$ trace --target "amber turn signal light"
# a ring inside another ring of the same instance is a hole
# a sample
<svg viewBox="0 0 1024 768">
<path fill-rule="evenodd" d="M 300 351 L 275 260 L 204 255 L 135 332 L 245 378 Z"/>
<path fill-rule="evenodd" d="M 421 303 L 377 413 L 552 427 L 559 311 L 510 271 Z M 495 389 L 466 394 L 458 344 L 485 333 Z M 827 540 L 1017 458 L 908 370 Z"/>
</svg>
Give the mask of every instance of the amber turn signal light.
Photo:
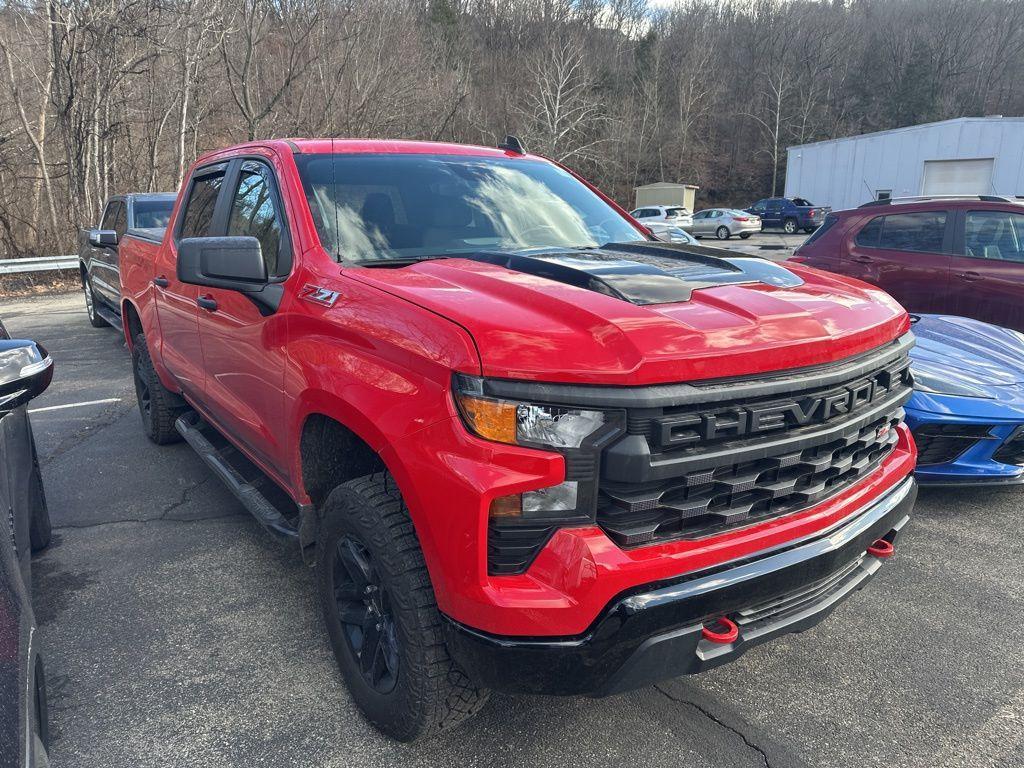
<svg viewBox="0 0 1024 768">
<path fill-rule="evenodd" d="M 462 393 L 456 393 L 457 401 L 468 426 L 481 437 L 499 442 L 514 444 L 516 440 L 516 405 L 505 401 L 486 399 Z"/>
<path fill-rule="evenodd" d="M 521 495 L 517 494 L 495 498 L 491 502 L 488 516 L 492 519 L 503 519 L 518 518 L 522 516 L 522 506 Z"/>
</svg>

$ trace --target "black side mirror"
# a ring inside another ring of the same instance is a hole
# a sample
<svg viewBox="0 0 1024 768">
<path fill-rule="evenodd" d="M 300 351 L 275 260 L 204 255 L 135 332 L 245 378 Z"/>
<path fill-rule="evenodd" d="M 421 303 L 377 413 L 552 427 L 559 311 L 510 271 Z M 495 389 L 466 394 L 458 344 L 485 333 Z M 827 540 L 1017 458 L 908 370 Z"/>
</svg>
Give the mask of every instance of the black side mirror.
<svg viewBox="0 0 1024 768">
<path fill-rule="evenodd" d="M 21 339 L 2 339 L 0 343 L 0 414 L 8 412 L 28 402 L 46 390 L 52 380 L 53 370 L 53 362 L 46 349 L 32 341 Z"/>
<path fill-rule="evenodd" d="M 95 229 L 89 231 L 89 242 L 96 247 L 115 247 L 118 243 L 118 236 L 115 230 L 99 230 Z"/>
<path fill-rule="evenodd" d="M 267 285 L 268 277 L 259 242 L 255 237 L 246 236 L 208 237 L 186 238 L 178 242 L 177 275 L 179 280 L 185 283 L 246 292 L 258 292 Z"/>
</svg>

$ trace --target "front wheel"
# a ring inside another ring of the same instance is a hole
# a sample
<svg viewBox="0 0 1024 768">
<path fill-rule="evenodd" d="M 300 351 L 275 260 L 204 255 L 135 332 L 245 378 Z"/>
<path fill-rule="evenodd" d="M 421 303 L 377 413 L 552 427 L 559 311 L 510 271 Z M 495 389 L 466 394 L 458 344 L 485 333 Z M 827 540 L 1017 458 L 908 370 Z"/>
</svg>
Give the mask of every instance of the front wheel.
<svg viewBox="0 0 1024 768">
<path fill-rule="evenodd" d="M 717 228 L 716 233 L 716 237 L 720 240 L 727 240 L 730 238 L 731 234 L 728 228 L 724 225 Z"/>
<path fill-rule="evenodd" d="M 796 234 L 799 228 L 797 221 L 794 219 L 786 219 L 783 226 L 783 229 L 786 234 Z"/>
<path fill-rule="evenodd" d="M 428 737 L 454 726 L 477 713 L 486 701 L 488 692 L 475 686 L 449 656 L 442 632 L 442 620 L 411 519 L 390 474 L 380 473 L 353 480 L 334 489 L 325 501 L 323 527 L 318 537 L 317 578 L 322 611 L 336 660 L 355 702 L 368 721 L 387 736 L 405 742 Z"/>
<path fill-rule="evenodd" d="M 88 318 L 91 326 L 95 328 L 107 327 L 108 323 L 96 311 L 96 297 L 88 274 L 83 271 L 82 276 L 82 284 L 85 300 Z"/>
</svg>

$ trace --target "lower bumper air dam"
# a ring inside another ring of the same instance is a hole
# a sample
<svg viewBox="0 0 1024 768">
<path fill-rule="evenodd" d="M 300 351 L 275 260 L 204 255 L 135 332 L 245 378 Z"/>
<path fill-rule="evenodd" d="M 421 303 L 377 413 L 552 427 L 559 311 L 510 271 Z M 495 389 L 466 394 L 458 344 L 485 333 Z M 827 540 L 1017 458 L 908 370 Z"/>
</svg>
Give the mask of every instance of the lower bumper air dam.
<svg viewBox="0 0 1024 768">
<path fill-rule="evenodd" d="M 874 575 L 893 547 L 876 544 L 882 538 L 892 546 L 909 517 L 918 490 L 912 478 L 907 478 L 864 510 L 816 536 L 761 555 L 669 581 L 640 587 L 616 598 L 585 634 L 576 637 L 540 638 L 496 636 L 469 628 L 450 619 L 445 622 L 448 649 L 467 673 L 481 685 L 500 691 L 535 694 L 602 696 L 631 690 L 668 678 L 701 672 L 735 659 L 750 648 L 781 635 L 811 628 L 827 616 L 841 601 L 863 586 Z M 707 626 L 720 627 L 736 624 L 736 639 L 725 643 L 732 635 L 705 631 Z"/>
</svg>

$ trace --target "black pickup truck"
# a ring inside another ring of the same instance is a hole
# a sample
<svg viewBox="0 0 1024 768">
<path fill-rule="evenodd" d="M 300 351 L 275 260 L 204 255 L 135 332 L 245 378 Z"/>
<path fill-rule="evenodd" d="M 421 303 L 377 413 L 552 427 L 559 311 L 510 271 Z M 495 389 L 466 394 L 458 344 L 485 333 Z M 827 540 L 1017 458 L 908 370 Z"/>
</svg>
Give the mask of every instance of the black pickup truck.
<svg viewBox="0 0 1024 768">
<path fill-rule="evenodd" d="M 175 193 L 132 193 L 111 197 L 107 202 L 98 228 L 84 228 L 79 231 L 80 272 L 89 321 L 93 327 L 113 326 L 120 327 L 120 289 L 118 243 L 128 230 L 147 239 L 161 240 L 176 198 Z"/>
</svg>

